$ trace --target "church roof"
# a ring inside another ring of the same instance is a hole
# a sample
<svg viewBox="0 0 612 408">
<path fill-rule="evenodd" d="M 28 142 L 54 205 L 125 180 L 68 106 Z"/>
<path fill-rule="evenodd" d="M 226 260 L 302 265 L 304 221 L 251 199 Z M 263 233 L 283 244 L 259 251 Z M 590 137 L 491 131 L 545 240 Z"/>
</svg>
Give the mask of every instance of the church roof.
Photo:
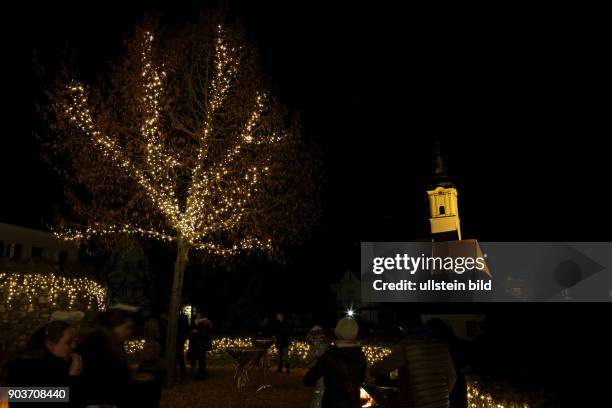
<svg viewBox="0 0 612 408">
<path fill-rule="evenodd" d="M 439 142 L 436 135 L 436 158 L 435 162 L 434 175 L 431 184 L 429 188 L 434 189 L 438 187 L 450 188 L 454 188 L 454 185 L 446 173 L 446 172 L 439 145 Z"/>
</svg>

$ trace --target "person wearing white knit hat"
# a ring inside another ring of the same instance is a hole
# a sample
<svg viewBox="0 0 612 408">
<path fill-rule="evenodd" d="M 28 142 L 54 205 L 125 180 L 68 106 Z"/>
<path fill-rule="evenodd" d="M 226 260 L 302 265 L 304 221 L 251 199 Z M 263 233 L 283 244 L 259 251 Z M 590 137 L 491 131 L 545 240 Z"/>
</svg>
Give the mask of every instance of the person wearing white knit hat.
<svg viewBox="0 0 612 408">
<path fill-rule="evenodd" d="M 361 407 L 360 398 L 360 389 L 365 376 L 366 364 L 366 358 L 356 340 L 358 335 L 359 327 L 356 320 L 350 316 L 339 320 L 334 330 L 337 340 L 317 361 L 313 367 L 305 374 L 304 381 L 305 386 L 316 386 L 319 379 L 323 377 L 324 391 L 321 403 L 321 408 L 357 408 Z"/>
<path fill-rule="evenodd" d="M 354 347 L 356 343 L 356 339 L 359 331 L 359 327 L 355 319 L 351 317 L 344 317 L 338 321 L 334 332 L 338 340 L 334 343 L 339 347 Z"/>
</svg>

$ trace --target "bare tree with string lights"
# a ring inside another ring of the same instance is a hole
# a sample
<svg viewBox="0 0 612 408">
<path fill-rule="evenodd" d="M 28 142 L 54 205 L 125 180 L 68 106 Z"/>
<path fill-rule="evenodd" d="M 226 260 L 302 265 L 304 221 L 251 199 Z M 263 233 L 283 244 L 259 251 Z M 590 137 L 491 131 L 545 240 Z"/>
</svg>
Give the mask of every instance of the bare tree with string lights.
<svg viewBox="0 0 612 408">
<path fill-rule="evenodd" d="M 137 28 L 133 37 L 127 41 L 125 55 L 96 86 L 86 85 L 69 75 L 58 82 L 48 94 L 51 108 L 46 112 L 52 131 L 45 141 L 54 165 L 65 181 L 65 192 L 70 210 L 56 233 L 67 240 L 133 234 L 173 243 L 177 249 L 170 299 L 166 359 L 175 362 L 177 327 L 184 273 L 191 252 L 196 251 L 227 259 L 252 250 L 276 257 L 282 248 L 300 241 L 319 213 L 318 194 L 319 174 L 315 149 L 301 137 L 299 121 L 289 116 L 277 97 L 268 91 L 269 86 L 260 70 L 256 51 L 239 30 L 222 24 L 217 17 L 202 17 L 199 21 L 174 30 L 162 31 L 149 24 Z M 170 364 L 168 379 L 172 382 L 174 365 Z"/>
</svg>

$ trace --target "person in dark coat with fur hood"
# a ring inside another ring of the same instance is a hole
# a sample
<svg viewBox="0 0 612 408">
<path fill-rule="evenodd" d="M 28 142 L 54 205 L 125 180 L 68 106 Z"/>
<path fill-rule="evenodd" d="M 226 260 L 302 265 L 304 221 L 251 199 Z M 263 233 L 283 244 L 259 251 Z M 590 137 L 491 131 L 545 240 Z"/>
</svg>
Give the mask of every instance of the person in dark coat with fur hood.
<svg viewBox="0 0 612 408">
<path fill-rule="evenodd" d="M 324 391 L 321 408 L 360 408 L 360 389 L 365 376 L 366 364 L 366 358 L 356 340 L 359 328 L 357 323 L 352 317 L 345 317 L 338 322 L 334 332 L 338 340 L 320 357 L 312 368 L 305 374 L 304 381 L 305 386 L 315 386 L 321 377 L 324 382 Z"/>
<path fill-rule="evenodd" d="M 211 321 L 200 314 L 198 316 L 195 320 L 195 328 L 191 334 L 190 345 L 190 351 L 192 362 L 192 369 L 195 369 L 196 363 L 198 366 L 197 374 L 195 376 L 196 380 L 204 380 L 207 376 L 206 357 L 206 353 L 212 350 L 212 337 L 211 333 L 213 325 Z"/>
</svg>

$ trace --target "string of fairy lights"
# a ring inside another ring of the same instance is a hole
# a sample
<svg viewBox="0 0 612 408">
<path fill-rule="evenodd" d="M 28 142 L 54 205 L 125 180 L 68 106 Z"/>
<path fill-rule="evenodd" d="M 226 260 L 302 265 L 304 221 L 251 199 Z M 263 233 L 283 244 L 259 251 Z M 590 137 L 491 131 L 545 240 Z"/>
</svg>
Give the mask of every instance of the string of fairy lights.
<svg viewBox="0 0 612 408">
<path fill-rule="evenodd" d="M 212 339 L 212 353 L 217 354 L 221 354 L 225 352 L 230 348 L 251 348 L 254 346 L 252 337 L 235 337 L 225 336 Z M 309 354 L 311 346 L 308 342 L 300 340 L 294 340 L 290 342 L 288 353 L 289 358 L 303 362 L 309 361 Z M 362 345 L 362 350 L 365 355 L 369 365 L 373 364 L 391 353 L 391 349 L 389 347 L 373 345 Z M 135 353 L 141 350 L 145 340 L 139 339 L 126 342 L 126 351 L 129 353 Z M 271 356 L 278 355 L 278 351 L 275 345 L 272 345 L 268 351 Z M 185 344 L 185 352 L 188 348 L 188 341 Z"/>
<path fill-rule="evenodd" d="M 126 341 L 125 341 L 123 345 L 125 353 L 129 355 L 132 355 L 138 353 L 143 350 L 146 340 L 144 339 L 134 339 Z"/>
<path fill-rule="evenodd" d="M 193 222 L 191 225 L 193 229 L 202 220 L 197 220 L 197 214 L 204 212 L 205 207 L 203 199 L 210 191 L 205 188 L 208 184 L 208 176 L 204 174 L 204 168 L 203 164 L 208 150 L 206 148 L 209 137 L 213 130 L 213 122 L 214 116 L 223 103 L 233 80 L 237 74 L 240 62 L 236 48 L 227 45 L 225 34 L 222 26 L 218 24 L 215 38 L 214 74 L 211 81 L 209 102 L 206 107 L 205 120 L 200 135 L 200 145 L 198 149 L 196 164 L 193 171 L 192 180 L 188 193 L 186 213 Z M 213 216 L 210 212 L 207 216 L 209 222 Z M 219 177 L 222 172 L 217 171 L 215 175 Z"/>
<path fill-rule="evenodd" d="M 162 65 L 156 62 L 154 56 L 154 36 L 149 31 L 145 33 L 142 42 L 141 61 L 142 67 L 141 76 L 142 96 L 140 110 L 142 114 L 141 129 L 144 159 L 131 158 L 115 138 L 104 133 L 97 125 L 91 112 L 85 86 L 75 81 L 67 88 L 69 97 L 64 112 L 68 120 L 89 137 L 90 141 L 115 165 L 124 171 L 142 187 L 150 201 L 166 220 L 172 232 L 132 224 L 112 225 L 98 225 L 86 227 L 63 227 L 56 232 L 57 236 L 67 240 L 88 239 L 96 235 L 119 233 L 135 234 L 164 241 L 180 241 L 193 248 L 204 250 L 217 255 L 231 255 L 244 250 L 272 250 L 272 239 L 246 236 L 238 238 L 228 245 L 218 242 L 211 237 L 216 233 L 233 231 L 241 222 L 258 185 L 269 171 L 269 156 L 264 156 L 258 164 L 247 165 L 241 177 L 231 176 L 233 167 L 247 144 L 270 144 L 279 142 L 283 137 L 283 133 L 264 134 L 258 131 L 262 115 L 266 109 L 267 95 L 264 91 L 256 93 L 253 106 L 233 144 L 228 149 L 220 160 L 206 161 L 211 135 L 214 131 L 216 115 L 222 108 L 238 73 L 241 47 L 230 44 L 223 26 L 216 27 L 213 75 L 209 87 L 209 97 L 204 109 L 204 121 L 199 136 L 200 142 L 187 191 L 185 205 L 180 205 L 177 190 L 177 173 L 174 169 L 181 164 L 169 150 L 164 148 L 164 137 L 161 126 L 161 99 L 164 94 L 164 81 L 167 75 Z"/>
<path fill-rule="evenodd" d="M 374 345 L 362 345 L 362 350 L 365 355 L 369 365 L 371 365 L 381 360 L 391 353 L 391 349 L 387 347 Z"/>
<path fill-rule="evenodd" d="M 105 304 L 107 292 L 106 288 L 92 279 L 81 277 L 70 278 L 53 274 L 27 273 L 4 273 L 0 274 L 0 292 L 4 293 L 1 298 L 4 303 L 10 306 L 15 301 L 20 298 L 25 298 L 31 305 L 42 297 L 46 298 L 51 307 L 57 307 L 64 298 L 68 308 L 84 305 L 89 309 L 93 307 L 100 311 L 105 309 Z"/>
<path fill-rule="evenodd" d="M 493 397 L 492 392 L 488 392 L 481 389 L 476 381 L 469 381 L 467 388 L 468 407 L 471 408 L 529 408 L 529 404 L 524 402 L 508 401 Z"/>
<path fill-rule="evenodd" d="M 167 233 L 144 229 L 139 227 L 133 227 L 129 225 L 115 225 L 99 226 L 86 226 L 79 230 L 75 229 L 65 228 L 63 232 L 67 235 L 61 235 L 60 237 L 64 239 L 74 240 L 75 239 L 89 239 L 95 236 L 99 236 L 118 233 L 133 234 L 138 234 L 142 236 L 156 239 L 162 241 L 173 241 L 174 237 Z"/>
</svg>

